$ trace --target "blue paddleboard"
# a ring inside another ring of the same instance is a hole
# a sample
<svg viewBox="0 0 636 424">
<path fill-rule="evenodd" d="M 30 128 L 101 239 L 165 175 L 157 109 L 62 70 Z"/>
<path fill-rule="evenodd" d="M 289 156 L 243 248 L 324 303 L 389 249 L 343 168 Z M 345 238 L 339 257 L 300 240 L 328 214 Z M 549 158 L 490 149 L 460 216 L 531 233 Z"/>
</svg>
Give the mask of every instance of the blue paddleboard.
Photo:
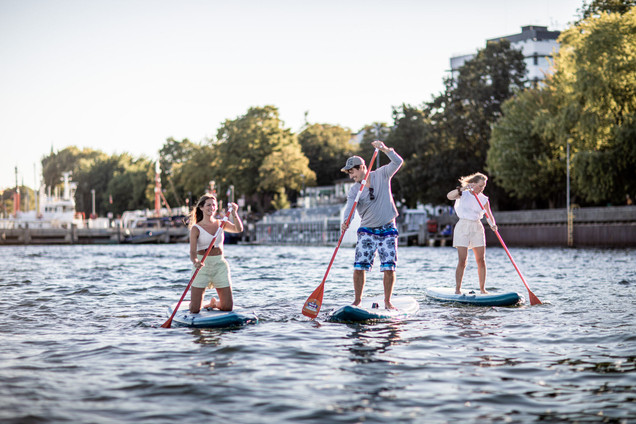
<svg viewBox="0 0 636 424">
<path fill-rule="evenodd" d="M 484 306 L 509 306 L 524 302 L 524 297 L 515 292 L 480 294 L 479 292 L 470 290 L 461 290 L 462 294 L 455 294 L 455 289 L 444 287 L 430 287 L 426 289 L 426 294 L 429 299 L 445 302 L 453 302 L 471 305 Z"/>
<path fill-rule="evenodd" d="M 189 301 L 183 301 L 173 319 L 172 323 L 175 325 L 202 328 L 217 328 L 239 326 L 258 322 L 257 316 L 252 313 L 240 313 L 235 310 L 231 311 L 221 311 L 217 309 L 202 309 L 199 313 L 195 314 L 190 313 L 189 308 Z M 177 304 L 176 303 L 168 308 L 168 317 L 172 314 Z"/>
<path fill-rule="evenodd" d="M 400 320 L 416 314 L 419 310 L 419 305 L 415 298 L 408 296 L 393 296 L 391 300 L 392 304 L 398 309 L 394 310 L 386 310 L 384 304 L 384 295 L 377 296 L 363 299 L 359 306 L 347 305 L 331 312 L 329 315 L 329 320 L 334 321 L 356 321 L 379 320 Z"/>
</svg>

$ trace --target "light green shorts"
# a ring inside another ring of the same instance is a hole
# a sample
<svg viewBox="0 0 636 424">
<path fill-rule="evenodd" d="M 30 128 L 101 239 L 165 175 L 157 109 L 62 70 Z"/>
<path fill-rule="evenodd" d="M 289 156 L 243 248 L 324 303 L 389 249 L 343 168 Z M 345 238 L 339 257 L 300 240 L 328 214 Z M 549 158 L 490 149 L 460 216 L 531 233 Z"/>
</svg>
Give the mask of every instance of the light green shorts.
<svg viewBox="0 0 636 424">
<path fill-rule="evenodd" d="M 192 284 L 193 287 L 202 288 L 222 288 L 231 287 L 231 281 L 229 265 L 222 254 L 217 256 L 209 256 L 204 260 L 204 265 L 197 274 Z M 203 255 L 196 255 L 200 261 L 203 257 Z M 197 269 L 193 267 L 193 272 Z"/>
</svg>

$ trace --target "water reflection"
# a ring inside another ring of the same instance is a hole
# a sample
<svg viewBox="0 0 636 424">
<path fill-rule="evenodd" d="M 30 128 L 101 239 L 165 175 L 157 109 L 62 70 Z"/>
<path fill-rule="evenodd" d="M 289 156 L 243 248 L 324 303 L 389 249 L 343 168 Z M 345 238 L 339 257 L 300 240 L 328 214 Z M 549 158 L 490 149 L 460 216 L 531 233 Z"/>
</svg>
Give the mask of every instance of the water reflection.
<svg viewBox="0 0 636 424">
<path fill-rule="evenodd" d="M 350 358 L 352 362 L 362 363 L 375 362 L 386 362 L 386 360 L 376 358 L 380 354 L 384 354 L 392 346 L 401 342 L 400 336 L 404 323 L 390 323 L 376 326 L 361 324 L 347 324 L 353 331 L 345 336 L 354 343 L 347 348 L 352 354 Z"/>
</svg>

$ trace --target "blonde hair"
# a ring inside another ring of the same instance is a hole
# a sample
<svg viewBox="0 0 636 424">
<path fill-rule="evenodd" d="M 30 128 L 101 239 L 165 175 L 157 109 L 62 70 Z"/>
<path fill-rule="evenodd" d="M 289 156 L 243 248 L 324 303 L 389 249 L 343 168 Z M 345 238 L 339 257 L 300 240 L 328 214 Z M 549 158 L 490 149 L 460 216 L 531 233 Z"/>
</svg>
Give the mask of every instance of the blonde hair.
<svg viewBox="0 0 636 424">
<path fill-rule="evenodd" d="M 216 197 L 210 194 L 204 194 L 198 201 L 195 206 L 190 213 L 188 217 L 188 228 L 190 229 L 197 223 L 203 219 L 203 213 L 201 209 L 208 199 L 212 199 L 217 200 Z"/>
<path fill-rule="evenodd" d="M 487 182 L 488 178 L 485 174 L 478 172 L 477 172 L 470 175 L 459 178 L 459 180 L 461 187 L 465 187 L 469 184 L 475 184 L 481 181 Z"/>
</svg>

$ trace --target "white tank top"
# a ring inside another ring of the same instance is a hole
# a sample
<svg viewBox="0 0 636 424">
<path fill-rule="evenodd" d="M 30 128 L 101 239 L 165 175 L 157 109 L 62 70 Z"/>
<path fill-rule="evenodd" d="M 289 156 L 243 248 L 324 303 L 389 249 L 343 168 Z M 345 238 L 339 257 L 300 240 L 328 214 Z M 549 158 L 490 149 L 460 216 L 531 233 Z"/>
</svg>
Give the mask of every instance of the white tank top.
<svg viewBox="0 0 636 424">
<path fill-rule="evenodd" d="M 197 251 L 203 250 L 207 250 L 214 237 L 214 235 L 210 233 L 201 226 L 197 224 L 193 224 L 199 229 L 199 235 L 197 241 Z M 215 241 L 214 246 L 218 248 L 222 248 L 224 241 L 224 232 L 222 229 L 218 237 Z"/>
</svg>

